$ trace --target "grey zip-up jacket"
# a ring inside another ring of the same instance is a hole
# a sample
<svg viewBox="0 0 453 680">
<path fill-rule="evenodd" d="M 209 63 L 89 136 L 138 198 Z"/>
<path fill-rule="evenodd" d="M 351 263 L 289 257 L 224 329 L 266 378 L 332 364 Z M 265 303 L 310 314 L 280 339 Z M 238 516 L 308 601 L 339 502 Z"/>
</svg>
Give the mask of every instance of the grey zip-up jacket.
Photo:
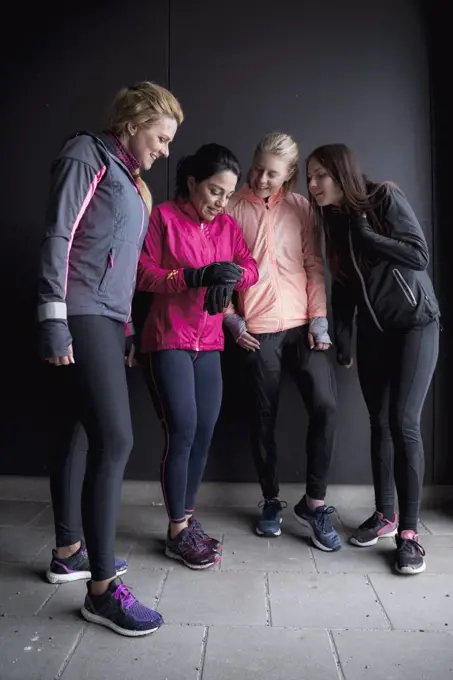
<svg viewBox="0 0 453 680">
<path fill-rule="evenodd" d="M 101 315 L 126 323 L 130 317 L 138 260 L 148 223 L 148 210 L 127 167 L 116 155 L 114 146 L 106 134 L 81 132 L 68 139 L 52 166 L 50 195 L 47 208 L 45 236 L 41 248 L 38 288 L 38 320 L 40 324 L 40 353 L 43 358 L 66 355 L 71 338 L 66 318 L 75 315 Z"/>
</svg>

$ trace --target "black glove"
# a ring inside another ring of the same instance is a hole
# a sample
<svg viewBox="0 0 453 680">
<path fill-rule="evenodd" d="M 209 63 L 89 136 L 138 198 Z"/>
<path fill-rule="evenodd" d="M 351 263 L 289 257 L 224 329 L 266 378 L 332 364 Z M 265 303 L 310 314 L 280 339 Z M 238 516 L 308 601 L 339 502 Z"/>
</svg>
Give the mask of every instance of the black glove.
<svg viewBox="0 0 453 680">
<path fill-rule="evenodd" d="M 206 292 L 203 309 L 208 312 L 209 315 L 215 315 L 223 312 L 226 307 L 230 304 L 234 289 L 234 284 L 220 284 L 218 285 L 210 286 Z"/>
<path fill-rule="evenodd" d="M 38 344 L 39 342 L 39 354 L 42 359 L 67 356 L 69 347 L 72 343 L 72 338 L 68 326 L 67 321 L 62 319 L 48 319 L 39 323 Z"/>
<path fill-rule="evenodd" d="M 193 268 L 188 268 L 184 269 L 184 276 L 186 284 L 189 288 L 207 287 L 220 284 L 231 284 L 235 285 L 242 279 L 242 270 L 239 266 L 232 262 L 217 262 L 197 269 Z"/>
</svg>

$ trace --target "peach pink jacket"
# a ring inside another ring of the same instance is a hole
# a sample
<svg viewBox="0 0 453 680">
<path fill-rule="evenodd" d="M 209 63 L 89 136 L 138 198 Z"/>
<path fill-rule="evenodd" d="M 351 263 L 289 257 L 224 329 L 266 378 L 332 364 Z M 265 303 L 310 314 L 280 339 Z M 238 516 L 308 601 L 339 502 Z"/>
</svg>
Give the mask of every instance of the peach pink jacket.
<svg viewBox="0 0 453 680">
<path fill-rule="evenodd" d="M 327 317 L 324 269 L 320 246 L 311 217 L 308 201 L 300 194 L 279 192 L 266 202 L 254 194 L 245 184 L 230 200 L 227 210 L 241 226 L 246 243 L 259 268 L 259 281 L 251 288 L 239 292 L 238 307 L 236 311 L 244 317 L 249 331 L 253 333 L 272 333 L 282 331 L 308 323 L 313 317 Z"/>
</svg>

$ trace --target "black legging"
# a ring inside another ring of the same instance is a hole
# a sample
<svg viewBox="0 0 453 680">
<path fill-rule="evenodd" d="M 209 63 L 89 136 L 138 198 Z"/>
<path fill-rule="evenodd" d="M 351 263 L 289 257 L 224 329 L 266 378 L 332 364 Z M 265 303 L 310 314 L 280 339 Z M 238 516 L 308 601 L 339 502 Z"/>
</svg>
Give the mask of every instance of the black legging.
<svg viewBox="0 0 453 680">
<path fill-rule="evenodd" d="M 163 425 L 166 441 L 161 467 L 161 479 L 163 493 L 170 521 L 181 522 L 185 520 L 185 515 L 193 512 L 197 493 L 202 479 L 214 430 L 220 411 L 222 396 L 222 378 L 219 352 L 194 352 L 182 350 L 165 350 L 151 353 L 150 358 L 152 396 Z"/>
<path fill-rule="evenodd" d="M 417 530 L 420 501 L 424 474 L 424 452 L 420 429 L 422 409 L 433 375 L 437 361 L 439 341 L 439 322 L 435 321 L 422 328 L 413 329 L 406 333 L 382 333 L 368 322 L 362 324 L 359 319 L 357 343 L 358 373 L 363 394 L 370 415 L 371 431 L 371 458 L 377 510 L 388 519 L 393 519 L 395 500 L 395 482 L 398 496 L 400 514 L 399 525 L 401 530 Z"/>
<path fill-rule="evenodd" d="M 124 359 L 125 341 L 125 324 L 100 316 L 76 316 L 69 318 L 69 327 L 72 335 L 75 365 L 51 369 L 59 374 L 55 378 L 61 382 L 57 396 L 64 412 L 62 419 L 61 441 L 51 476 L 51 493 L 54 512 L 57 547 L 69 546 L 80 541 L 82 525 L 90 561 L 93 580 L 103 580 L 115 576 L 114 546 L 121 488 L 125 467 L 133 445 L 133 437 Z M 88 452 L 87 456 L 86 436 L 88 440 Z"/>
<path fill-rule="evenodd" d="M 260 340 L 260 350 L 248 353 L 246 358 L 250 368 L 252 385 L 252 449 L 255 463 L 264 498 L 271 499 L 279 495 L 277 468 L 277 448 L 275 438 L 275 431 L 280 395 L 283 354 L 287 355 L 289 369 L 303 400 L 309 416 L 309 422 L 306 445 L 307 461 L 307 495 L 315 499 L 323 500 L 326 494 L 327 480 L 335 444 L 337 410 L 335 377 L 330 358 L 325 351 L 310 350 L 308 338 L 308 324 L 285 331 L 254 336 Z"/>
</svg>

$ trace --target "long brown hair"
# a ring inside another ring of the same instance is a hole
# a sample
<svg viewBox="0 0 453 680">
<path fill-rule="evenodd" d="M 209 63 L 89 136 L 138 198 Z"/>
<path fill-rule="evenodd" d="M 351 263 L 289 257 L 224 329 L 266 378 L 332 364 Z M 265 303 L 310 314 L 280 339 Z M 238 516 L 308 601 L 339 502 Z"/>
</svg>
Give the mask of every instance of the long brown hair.
<svg viewBox="0 0 453 680">
<path fill-rule="evenodd" d="M 319 146 L 306 158 L 306 170 L 307 188 L 309 184 L 308 167 L 310 160 L 314 159 L 326 170 L 343 194 L 343 201 L 340 210 L 345 213 L 361 215 L 366 212 L 370 225 L 378 232 L 385 233 L 385 225 L 381 216 L 381 208 L 388 194 L 389 187 L 396 186 L 390 182 L 372 182 L 363 174 L 357 156 L 350 148 L 343 144 L 338 143 Z M 336 276 L 341 276 L 339 258 L 332 241 L 330 226 L 327 217 L 326 210 L 318 206 L 314 197 L 308 191 L 310 204 L 315 220 L 315 224 L 324 231 L 327 256 L 332 273 Z"/>
</svg>

